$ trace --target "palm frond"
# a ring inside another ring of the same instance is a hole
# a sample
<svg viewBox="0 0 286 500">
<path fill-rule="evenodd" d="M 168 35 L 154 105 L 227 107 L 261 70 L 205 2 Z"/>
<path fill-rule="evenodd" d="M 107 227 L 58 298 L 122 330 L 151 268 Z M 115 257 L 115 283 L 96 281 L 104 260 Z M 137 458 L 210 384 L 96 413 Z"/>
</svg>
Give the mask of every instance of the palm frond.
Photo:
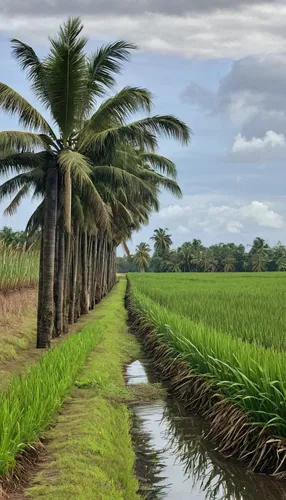
<svg viewBox="0 0 286 500">
<path fill-rule="evenodd" d="M 148 162 L 151 166 L 160 172 L 161 172 L 168 175 L 174 179 L 176 179 L 177 175 L 177 172 L 175 164 L 169 159 L 163 156 L 156 154 L 157 153 L 147 152 L 144 151 L 139 153 L 139 155 L 140 159 L 144 162 Z"/>
<path fill-rule="evenodd" d="M 63 175 L 68 171 L 70 171 L 72 177 L 76 183 L 80 186 L 85 182 L 91 183 L 89 176 L 91 172 L 91 165 L 88 159 L 81 154 L 75 151 L 67 150 L 62 150 L 58 156 L 58 162 L 60 166 Z"/>
<path fill-rule="evenodd" d="M 33 152 L 35 148 L 46 149 L 48 148 L 48 144 L 50 140 L 49 137 L 42 134 L 37 134 L 29 132 L 13 131 L 5 131 L 0 131 L 0 150 L 6 155 L 13 153 Z"/>
<path fill-rule="evenodd" d="M 91 88 L 93 86 L 93 92 L 97 95 L 101 95 L 105 91 L 105 87 L 111 88 L 115 83 L 115 79 L 113 75 L 121 72 L 122 62 L 128 61 L 130 58 L 130 51 L 137 49 L 136 45 L 122 40 L 117 41 L 100 47 L 95 54 L 90 55 L 88 62 Z"/>
<path fill-rule="evenodd" d="M 107 88 L 111 88 L 115 83 L 114 75 L 120 73 L 122 63 L 130 59 L 130 51 L 136 49 L 136 46 L 128 42 L 121 40 L 101 47 L 93 54 L 92 54 L 86 58 L 85 81 L 85 89 L 82 95 L 82 118 L 87 119 L 95 104 L 97 97 L 103 95 Z"/>
<path fill-rule="evenodd" d="M 157 186 L 162 187 L 167 190 L 169 191 L 175 196 L 180 198 L 182 196 L 182 192 L 179 186 L 175 180 L 171 179 L 153 171 L 145 169 L 141 171 L 140 176 L 143 179 L 147 182 L 154 182 Z"/>
<path fill-rule="evenodd" d="M 45 64 L 40 60 L 35 52 L 32 47 L 28 45 L 17 39 L 11 39 L 12 49 L 12 54 L 19 63 L 21 68 L 26 71 L 28 79 L 31 83 L 31 87 L 33 91 L 40 101 L 46 106 L 48 106 L 49 100 L 48 92 L 47 87 L 47 76 L 45 72 Z"/>
<path fill-rule="evenodd" d="M 24 187 L 25 185 L 30 186 L 37 186 L 38 182 L 44 178 L 44 172 L 40 168 L 36 168 L 31 171 L 19 174 L 8 180 L 0 185 L 0 200 L 4 199 L 6 196 L 10 196 Z"/>
<path fill-rule="evenodd" d="M 85 128 L 89 132 L 96 132 L 104 130 L 106 128 L 110 127 L 110 124 L 123 124 L 130 115 L 141 110 L 149 112 L 151 108 L 151 93 L 146 89 L 135 87 L 125 87 L 114 96 L 106 100 L 100 105 L 98 109 L 86 124 Z"/>
<path fill-rule="evenodd" d="M 129 193 L 133 192 L 133 196 L 138 196 L 138 194 L 144 194 L 147 198 L 149 194 L 153 195 L 153 187 L 147 182 L 145 182 L 145 179 L 139 177 L 134 174 L 113 166 L 97 166 L 93 168 L 93 172 L 92 177 L 96 184 L 98 180 L 102 182 L 105 182 L 113 186 L 113 189 L 124 188 Z"/>
<path fill-rule="evenodd" d="M 8 215 L 11 216 L 15 214 L 21 203 L 24 197 L 28 194 L 30 190 L 30 186 L 29 184 L 25 184 L 18 192 L 8 206 L 4 211 L 4 215 Z"/>
<path fill-rule="evenodd" d="M 43 224 L 44 218 L 44 200 L 43 200 L 32 214 L 27 223 L 25 231 L 28 233 L 29 237 L 34 235 L 33 234 L 37 231 L 38 231 Z"/>
<path fill-rule="evenodd" d="M 182 121 L 171 115 L 154 115 L 156 116 L 149 117 L 139 120 L 133 124 L 138 130 L 142 130 L 147 131 L 155 135 L 163 135 L 169 138 L 173 138 L 179 141 L 183 144 L 187 145 L 189 143 L 191 136 L 191 131 L 187 125 Z"/>
<path fill-rule="evenodd" d="M 123 247 L 124 251 L 126 255 L 126 256 L 130 258 L 131 256 L 130 251 L 127 244 L 126 240 L 123 239 L 121 243 Z"/>
<path fill-rule="evenodd" d="M 18 115 L 19 123 L 30 129 L 34 129 L 42 131 L 44 133 L 49 134 L 53 137 L 55 137 L 53 131 L 46 120 L 43 117 L 34 107 L 19 94 L 14 90 L 8 86 L 3 83 L 0 83 L 0 109 L 1 109 L 11 115 Z"/>
<path fill-rule="evenodd" d="M 80 18 L 70 18 L 60 28 L 58 36 L 54 39 L 50 39 L 51 45 L 51 52 L 46 61 L 47 84 L 50 102 L 50 108 L 53 116 L 61 132 L 65 146 L 71 133 L 77 128 L 77 124 L 82 106 L 82 92 L 84 92 L 86 87 L 85 70 L 86 69 L 84 49 L 87 39 L 81 35 L 83 27 Z"/>
<path fill-rule="evenodd" d="M 34 153 L 26 152 L 21 153 L 9 154 L 4 155 L 0 155 L 0 174 L 7 174 L 10 172 L 16 172 L 18 173 L 24 170 L 30 170 L 37 167 L 44 166 L 49 158 L 49 153 L 47 152 Z"/>
<path fill-rule="evenodd" d="M 138 147 L 153 151 L 158 145 L 156 136 L 140 121 L 126 125 L 114 126 L 97 133 L 86 130 L 79 138 L 78 146 L 79 150 L 84 152 L 87 151 L 95 152 L 99 153 L 112 150 L 115 153 L 116 148 L 123 144 L 131 144 Z"/>
</svg>

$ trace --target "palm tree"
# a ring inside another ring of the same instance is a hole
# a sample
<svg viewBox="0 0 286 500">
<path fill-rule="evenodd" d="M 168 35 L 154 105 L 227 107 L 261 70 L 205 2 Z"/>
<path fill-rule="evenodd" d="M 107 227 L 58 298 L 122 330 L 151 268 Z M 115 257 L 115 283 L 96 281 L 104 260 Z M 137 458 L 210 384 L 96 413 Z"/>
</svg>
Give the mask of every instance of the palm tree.
<svg viewBox="0 0 286 500">
<path fill-rule="evenodd" d="M 169 252 L 168 257 L 166 263 L 167 268 L 168 272 L 179 272 L 181 271 L 180 264 L 180 259 L 177 251 L 175 250 L 173 250 Z"/>
<path fill-rule="evenodd" d="M 255 272 L 261 272 L 266 271 L 267 267 L 268 259 L 267 253 L 262 246 L 256 252 L 252 254 L 252 259 L 251 257 L 252 263 L 252 270 Z"/>
<path fill-rule="evenodd" d="M 201 240 L 197 239 L 193 239 L 192 244 L 191 242 L 192 248 L 192 263 L 195 264 L 195 271 L 198 272 L 201 261 L 202 252 L 203 248 Z"/>
<path fill-rule="evenodd" d="M 188 271 L 189 272 L 191 271 L 192 255 L 192 246 L 191 242 L 184 242 L 180 248 L 179 246 L 178 252 L 180 260 L 180 263 L 184 271 Z"/>
<path fill-rule="evenodd" d="M 214 272 L 216 271 L 218 263 L 218 261 L 215 257 L 213 253 L 210 249 L 205 249 L 202 253 L 201 258 L 201 262 L 204 272 L 210 272 L 208 271 Z"/>
<path fill-rule="evenodd" d="M 154 234 L 150 239 L 154 241 L 155 242 L 154 247 L 155 251 L 158 255 L 163 257 L 166 253 L 168 253 L 170 248 L 172 244 L 171 235 L 167 233 L 168 229 L 158 228 L 160 229 L 155 229 Z"/>
<path fill-rule="evenodd" d="M 236 260 L 233 255 L 233 251 L 231 248 L 227 248 L 222 261 L 224 272 L 234 272 L 235 270 L 235 266 Z"/>
<path fill-rule="evenodd" d="M 157 116 L 145 118 L 129 124 L 124 121 L 127 115 L 140 109 L 150 111 L 151 95 L 147 90 L 127 87 L 100 105 L 96 112 L 92 112 L 97 98 L 103 95 L 105 89 L 115 84 L 113 74 L 119 71 L 123 61 L 127 60 L 134 45 L 121 41 L 103 47 L 94 55 L 87 57 L 84 52 L 87 39 L 81 36 L 82 24 L 76 17 L 67 21 L 60 29 L 58 36 L 51 40 L 50 54 L 41 62 L 32 48 L 17 40 L 13 40 L 14 55 L 27 74 L 36 97 L 49 111 L 56 127 L 52 128 L 42 115 L 16 92 L 5 84 L 0 84 L 0 108 L 8 113 L 17 114 L 20 122 L 26 129 L 31 128 L 37 132 L 0 132 L 0 143 L 3 155 L 0 159 L 0 171 L 5 172 L 9 169 L 21 173 L 11 182 L 2 186 L 1 196 L 8 194 L 16 187 L 21 187 L 10 206 L 10 210 L 15 210 L 31 187 L 36 186 L 35 193 L 44 197 L 41 209 L 42 243 L 39 286 L 37 347 L 49 347 L 53 324 L 54 285 L 56 248 L 59 253 L 58 259 L 59 269 L 64 269 L 57 283 L 61 289 L 60 300 L 68 294 L 69 267 L 72 256 L 71 248 L 72 232 L 72 202 L 74 189 L 80 189 L 89 200 L 97 224 L 101 224 L 101 219 L 107 222 L 108 216 L 105 205 L 90 177 L 96 165 L 98 175 L 104 173 L 105 178 L 121 180 L 121 186 L 132 180 L 135 190 L 140 191 L 142 185 L 152 176 L 155 184 L 161 176 L 152 171 L 143 173 L 139 183 L 128 169 L 119 173 L 113 165 L 114 158 L 119 156 L 120 144 L 130 144 L 152 153 L 157 144 L 156 134 L 163 133 L 187 143 L 191 134 L 187 126 L 172 116 Z M 109 245 L 105 242 L 99 252 L 106 269 L 105 256 Z M 169 179 L 165 184 L 176 190 L 176 183 Z M 84 235 L 83 246 L 89 243 Z M 171 162 L 168 167 L 165 163 L 162 168 L 172 168 Z"/>
<path fill-rule="evenodd" d="M 136 265 L 138 265 L 140 272 L 145 272 L 149 266 L 150 262 L 150 252 L 151 250 L 148 244 L 144 242 L 141 242 L 136 248 L 136 252 L 133 259 Z"/>
</svg>

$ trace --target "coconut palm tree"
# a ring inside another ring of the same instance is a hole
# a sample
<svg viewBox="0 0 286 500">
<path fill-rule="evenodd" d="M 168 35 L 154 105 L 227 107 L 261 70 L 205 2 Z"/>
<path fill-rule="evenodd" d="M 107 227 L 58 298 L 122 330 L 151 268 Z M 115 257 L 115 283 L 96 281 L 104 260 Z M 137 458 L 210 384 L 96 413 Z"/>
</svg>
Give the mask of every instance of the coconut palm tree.
<svg viewBox="0 0 286 500">
<path fill-rule="evenodd" d="M 191 270 L 191 265 L 193 256 L 192 255 L 192 246 L 191 242 L 184 242 L 180 248 L 179 246 L 178 252 L 180 260 L 180 263 L 182 267 L 183 271 L 187 271 L 190 272 Z"/>
<path fill-rule="evenodd" d="M 192 248 L 192 257 L 191 264 L 192 262 L 195 266 L 195 271 L 198 272 L 199 268 L 201 263 L 202 253 L 203 248 L 201 240 L 197 239 L 193 239 L 191 244 Z"/>
<path fill-rule="evenodd" d="M 169 252 L 166 262 L 166 265 L 168 272 L 181 272 L 180 262 L 180 258 L 178 252 L 175 250 L 173 250 Z"/>
<path fill-rule="evenodd" d="M 134 255 L 133 259 L 135 263 L 139 268 L 140 272 L 145 272 L 149 266 L 150 262 L 150 252 L 151 250 L 148 244 L 144 242 L 143 242 L 136 246 L 136 251 Z"/>
<path fill-rule="evenodd" d="M 129 88 L 123 89 L 112 99 L 108 99 L 93 113 L 97 97 L 103 95 L 106 88 L 111 87 L 115 82 L 113 74 L 118 72 L 122 62 L 128 59 L 134 45 L 121 41 L 103 47 L 94 55 L 87 57 L 84 50 L 87 41 L 81 34 L 83 27 L 79 19 L 70 19 L 60 28 L 58 36 L 51 40 L 50 54 L 41 62 L 32 48 L 17 40 L 13 40 L 13 54 L 27 74 L 34 92 L 40 102 L 49 112 L 56 127 L 52 127 L 40 113 L 16 92 L 5 84 L 0 84 L 0 108 L 8 113 L 18 115 L 20 124 L 34 132 L 5 131 L 0 133 L 0 144 L 3 155 L 0 159 L 0 172 L 11 170 L 20 172 L 21 178 L 15 178 L 14 186 L 21 181 L 21 190 L 14 199 L 11 209 L 15 209 L 29 190 L 37 174 L 41 175 L 41 188 L 37 191 L 45 198 L 42 207 L 42 262 L 46 263 L 40 267 L 37 347 L 49 346 L 53 323 L 54 284 L 56 240 L 66 241 L 65 250 L 65 281 L 70 260 L 72 220 L 72 191 L 74 186 L 83 188 L 92 202 L 97 219 L 106 218 L 105 206 L 90 178 L 93 165 L 110 166 L 109 177 L 119 176 L 112 164 L 119 145 L 128 143 L 152 152 L 157 145 L 156 134 L 161 132 L 187 143 L 190 135 L 188 128 L 176 118 L 169 116 L 156 116 L 146 118 L 126 125 L 125 119 L 129 114 L 140 109 L 150 111 L 151 95 L 146 89 Z M 121 176 L 122 184 L 130 179 L 131 173 L 125 172 Z M 4 197 L 6 188 L 1 190 Z M 133 176 L 132 183 L 137 184 Z"/>
<path fill-rule="evenodd" d="M 235 270 L 235 266 L 236 260 L 234 256 L 233 255 L 233 251 L 231 248 L 227 248 L 224 254 L 224 256 L 222 260 L 223 268 L 224 272 L 234 272 Z"/>
<path fill-rule="evenodd" d="M 255 272 L 262 272 L 267 270 L 268 257 L 267 253 L 264 249 L 262 245 L 258 250 L 253 253 L 251 258 L 252 266 L 252 270 Z"/>
<path fill-rule="evenodd" d="M 172 244 L 172 242 L 171 235 L 167 233 L 168 229 L 158 228 L 159 229 L 155 229 L 154 234 L 150 239 L 154 241 L 154 248 L 156 253 L 160 256 L 164 256 L 169 250 Z"/>
<path fill-rule="evenodd" d="M 215 272 L 217 268 L 218 262 L 213 253 L 210 249 L 206 249 L 202 251 L 201 257 L 201 261 L 202 267 L 204 272 Z"/>
</svg>

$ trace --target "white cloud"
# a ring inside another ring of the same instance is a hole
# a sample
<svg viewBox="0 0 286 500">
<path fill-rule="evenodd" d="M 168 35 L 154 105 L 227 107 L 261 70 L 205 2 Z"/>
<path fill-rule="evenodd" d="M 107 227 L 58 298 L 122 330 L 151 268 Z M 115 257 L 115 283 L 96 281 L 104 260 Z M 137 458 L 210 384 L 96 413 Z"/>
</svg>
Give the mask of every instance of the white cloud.
<svg viewBox="0 0 286 500">
<path fill-rule="evenodd" d="M 286 16 L 286 6 L 270 3 L 246 6 L 237 9 L 233 8 L 200 12 L 186 13 L 182 16 L 173 14 L 165 15 L 163 7 L 159 13 L 148 12 L 148 5 L 145 12 L 113 15 L 108 12 L 104 15 L 99 15 L 91 10 L 88 15 L 83 14 L 83 19 L 85 26 L 85 33 L 93 39 L 115 39 L 122 37 L 135 41 L 141 48 L 162 53 L 182 55 L 187 57 L 212 58 L 239 58 L 248 55 L 260 55 L 265 53 L 265 46 L 268 54 L 278 53 L 285 44 L 286 35 L 284 27 L 284 20 Z M 21 38 L 46 41 L 48 35 L 55 32 L 59 24 L 70 12 L 67 7 L 65 12 L 58 13 L 53 17 L 49 17 L 46 9 L 43 16 L 37 8 L 34 13 L 16 15 L 18 8 L 12 14 L 2 13 L 0 21 L 0 31 Z M 79 5 L 77 14 L 81 14 L 81 9 Z"/>
<path fill-rule="evenodd" d="M 240 133 L 235 138 L 230 152 L 226 156 L 227 160 L 242 162 L 258 162 L 275 161 L 284 160 L 286 156 L 286 140 L 284 134 L 270 130 L 265 133 L 264 137 L 253 137 L 248 139 Z"/>
<path fill-rule="evenodd" d="M 241 231 L 243 228 L 244 227 L 242 223 L 238 221 L 229 221 L 231 222 L 227 223 L 226 228 L 228 232 L 235 234 L 241 233 Z"/>
<path fill-rule="evenodd" d="M 255 200 L 249 201 L 244 200 L 234 197 L 229 197 L 216 193 L 209 195 L 209 194 L 189 196 L 184 197 L 181 203 L 176 205 L 171 205 L 162 209 L 157 217 L 159 217 L 160 225 L 164 219 L 164 224 L 175 234 L 182 236 L 188 233 L 198 235 L 209 234 L 213 240 L 216 238 L 227 238 L 227 234 L 254 234 L 258 232 L 260 228 L 267 228 L 267 231 L 276 231 L 280 229 L 284 226 L 284 216 L 273 208 L 276 206 L 269 202 L 264 202 Z"/>
<path fill-rule="evenodd" d="M 282 228 L 284 221 L 282 216 L 273 210 L 269 208 L 267 204 L 262 203 L 258 201 L 252 201 L 249 205 L 240 207 L 239 211 L 244 218 L 251 218 L 260 226 L 264 226 L 277 229 Z"/>
<path fill-rule="evenodd" d="M 249 153 L 260 151 L 264 151 L 269 148 L 284 147 L 286 143 L 284 134 L 279 134 L 271 130 L 266 132 L 265 136 L 261 138 L 257 137 L 252 137 L 249 141 L 239 133 L 235 138 L 234 143 L 232 147 L 232 152 L 234 153 L 247 152 L 251 152 Z"/>
</svg>

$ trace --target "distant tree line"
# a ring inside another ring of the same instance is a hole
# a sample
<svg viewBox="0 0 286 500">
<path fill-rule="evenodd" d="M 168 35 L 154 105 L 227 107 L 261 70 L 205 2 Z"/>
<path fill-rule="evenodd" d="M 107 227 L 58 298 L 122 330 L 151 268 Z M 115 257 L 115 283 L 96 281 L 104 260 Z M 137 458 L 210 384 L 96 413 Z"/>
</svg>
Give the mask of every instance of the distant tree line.
<svg viewBox="0 0 286 500">
<path fill-rule="evenodd" d="M 26 251 L 30 249 L 38 250 L 40 241 L 40 234 L 37 230 L 33 235 L 29 235 L 26 231 L 21 230 L 19 231 L 14 231 L 10 226 L 4 226 L 0 231 L 0 245 L 16 250 Z"/>
<path fill-rule="evenodd" d="M 192 241 L 183 243 L 178 249 L 171 249 L 172 243 L 172 236 L 168 233 L 168 229 L 159 228 L 154 231 L 154 235 L 150 238 L 154 243 L 154 251 L 151 256 L 151 248 L 148 243 L 142 242 L 136 247 L 135 254 L 128 257 L 119 257 L 117 261 L 118 267 L 118 272 L 230 272 L 252 272 L 275 271 L 286 271 L 286 247 L 279 242 L 274 247 L 270 247 L 264 239 L 256 237 L 250 247 L 246 249 L 244 245 L 232 243 L 220 243 L 205 247 L 199 239 L 193 239 Z"/>
</svg>

